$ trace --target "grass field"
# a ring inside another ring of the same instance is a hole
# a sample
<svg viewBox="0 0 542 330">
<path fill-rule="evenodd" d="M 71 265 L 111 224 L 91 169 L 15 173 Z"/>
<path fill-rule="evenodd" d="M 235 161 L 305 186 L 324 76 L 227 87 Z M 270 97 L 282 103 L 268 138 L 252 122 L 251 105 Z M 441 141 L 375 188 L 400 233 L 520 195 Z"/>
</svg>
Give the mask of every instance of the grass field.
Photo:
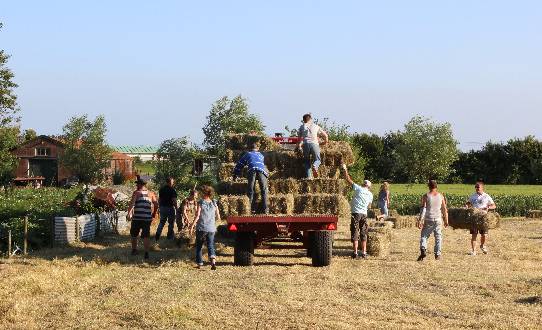
<svg viewBox="0 0 542 330">
<path fill-rule="evenodd" d="M 141 163 L 135 164 L 134 168 L 136 172 L 145 175 L 154 175 L 155 173 L 155 168 L 153 163 L 149 161 L 145 162 L 143 162 Z"/>
<path fill-rule="evenodd" d="M 485 187 L 485 191 L 490 194 L 505 195 L 542 195 L 542 185 L 489 185 L 488 183 Z M 392 194 L 422 194 L 427 192 L 427 184 L 390 184 L 390 190 Z M 438 190 L 446 194 L 456 194 L 469 195 L 475 192 L 474 188 L 474 184 L 439 184 Z M 380 183 L 373 183 L 372 191 L 377 194 L 380 187 Z"/>
<path fill-rule="evenodd" d="M 256 250 L 256 266 L 244 268 L 233 267 L 232 246 L 219 243 L 219 269 L 212 272 L 207 266 L 200 270 L 194 268 L 191 250 L 176 248 L 164 241 L 160 252 L 152 252 L 150 263 L 142 263 L 142 256 L 130 257 L 128 236 L 108 237 L 97 243 L 80 244 L 72 248 L 44 250 L 33 256 L 0 261 L 0 328 L 115 328 L 120 327 L 143 328 L 307 329 L 414 328 L 448 328 L 539 329 L 542 316 L 542 224 L 541 220 L 506 219 L 500 229 L 491 231 L 488 255 L 468 256 L 469 234 L 465 231 L 444 229 L 443 261 L 436 261 L 431 258 L 421 263 L 417 262 L 419 231 L 415 229 L 394 230 L 392 255 L 383 259 L 352 260 L 348 232 L 348 221 L 341 221 L 336 238 L 333 263 L 330 267 L 313 268 L 302 250 Z"/>
</svg>

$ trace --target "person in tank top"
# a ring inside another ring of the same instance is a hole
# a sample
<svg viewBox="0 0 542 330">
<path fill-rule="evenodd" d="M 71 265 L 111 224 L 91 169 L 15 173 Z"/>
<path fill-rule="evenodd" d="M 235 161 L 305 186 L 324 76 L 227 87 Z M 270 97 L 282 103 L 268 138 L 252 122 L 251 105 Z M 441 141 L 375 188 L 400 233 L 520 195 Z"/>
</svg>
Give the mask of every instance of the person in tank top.
<svg viewBox="0 0 542 330">
<path fill-rule="evenodd" d="M 143 258 L 148 259 L 149 257 L 150 241 L 150 228 L 153 218 L 155 217 L 158 210 L 158 202 L 155 193 L 146 189 L 146 181 L 138 176 L 136 182 L 137 188 L 134 192 L 128 210 L 128 216 L 131 220 L 131 226 L 130 230 L 132 250 L 132 255 L 137 255 L 137 239 L 140 234 L 143 240 L 145 253 Z"/>
<path fill-rule="evenodd" d="M 434 180 L 429 180 L 428 184 L 429 192 L 423 195 L 421 201 L 421 210 L 420 217 L 417 224 L 418 228 L 421 229 L 420 248 L 420 256 L 418 257 L 418 261 L 422 261 L 426 256 L 427 247 L 429 238 L 432 232 L 435 238 L 434 255 L 436 260 L 441 259 L 442 239 L 442 226 L 447 227 L 448 225 L 448 212 L 445 197 L 438 191 L 437 182 Z"/>
</svg>

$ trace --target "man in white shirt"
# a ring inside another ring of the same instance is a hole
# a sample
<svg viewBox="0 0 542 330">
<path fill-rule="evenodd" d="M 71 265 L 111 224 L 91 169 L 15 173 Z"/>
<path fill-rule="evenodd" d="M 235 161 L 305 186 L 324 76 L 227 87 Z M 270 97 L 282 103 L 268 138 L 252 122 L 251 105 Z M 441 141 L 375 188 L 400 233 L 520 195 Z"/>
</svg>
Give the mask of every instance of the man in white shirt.
<svg viewBox="0 0 542 330">
<path fill-rule="evenodd" d="M 342 168 L 344 172 L 346 180 L 352 187 L 353 191 L 353 196 L 351 202 L 351 224 L 350 228 L 351 232 L 351 240 L 353 244 L 353 250 L 352 259 L 358 259 L 358 251 L 359 239 L 362 243 L 362 252 L 361 256 L 363 259 L 367 259 L 366 248 L 367 234 L 368 230 L 367 219 L 367 211 L 373 200 L 373 195 L 370 190 L 371 184 L 370 180 L 364 180 L 364 182 L 361 186 L 353 182 L 348 172 L 346 165 L 343 163 Z"/>
<path fill-rule="evenodd" d="M 482 180 L 478 180 L 475 185 L 476 192 L 470 196 L 466 204 L 467 206 L 487 212 L 496 208 L 496 205 L 490 195 L 484 192 L 484 183 Z M 480 248 L 483 253 L 487 255 L 488 250 L 485 244 L 488 232 L 487 230 L 479 230 L 476 228 L 471 228 L 470 232 L 472 236 L 471 239 L 471 250 L 470 255 L 476 255 L 476 248 L 477 234 L 480 233 L 481 239 L 480 244 Z"/>
<path fill-rule="evenodd" d="M 327 143 L 329 139 L 327 134 L 321 127 L 314 123 L 310 114 L 305 114 L 303 117 L 303 122 L 298 131 L 298 137 L 302 138 L 298 144 L 298 148 L 302 147 L 305 166 L 306 174 L 306 178 L 310 178 L 312 173 L 312 177 L 318 177 L 318 169 L 321 163 L 319 136 L 324 138 L 323 144 Z"/>
</svg>

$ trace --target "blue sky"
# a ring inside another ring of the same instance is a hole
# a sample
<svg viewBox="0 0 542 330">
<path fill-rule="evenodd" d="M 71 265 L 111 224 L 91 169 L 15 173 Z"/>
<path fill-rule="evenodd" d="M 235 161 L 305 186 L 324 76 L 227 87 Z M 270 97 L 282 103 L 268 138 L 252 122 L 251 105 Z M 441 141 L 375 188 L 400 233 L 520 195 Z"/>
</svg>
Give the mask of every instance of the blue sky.
<svg viewBox="0 0 542 330">
<path fill-rule="evenodd" d="M 9 65 L 15 73 L 24 128 L 33 128 L 44 134 L 58 134 L 69 116 L 87 113 L 91 115 L 104 114 L 108 122 L 110 144 L 157 144 L 167 138 L 188 135 L 197 143 L 203 139 L 201 128 L 212 103 L 221 96 L 242 94 L 249 99 L 251 110 L 261 117 L 270 133 L 282 130 L 285 125 L 296 126 L 304 112 L 350 125 L 352 131 L 382 133 L 400 128 L 416 113 L 451 123 L 463 149 L 480 146 L 475 142 L 499 141 L 531 134 L 542 139 L 542 2 L 538 1 L 154 1 L 1 1 L 0 19 L 5 24 L 0 33 L 0 48 L 12 55 Z"/>
</svg>

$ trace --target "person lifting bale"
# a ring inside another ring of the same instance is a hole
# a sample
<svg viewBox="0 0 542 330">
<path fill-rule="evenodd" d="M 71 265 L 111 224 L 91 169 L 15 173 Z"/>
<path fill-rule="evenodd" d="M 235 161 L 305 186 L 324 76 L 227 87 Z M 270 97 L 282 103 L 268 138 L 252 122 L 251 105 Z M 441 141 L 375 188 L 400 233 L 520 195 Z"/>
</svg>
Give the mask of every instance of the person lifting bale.
<svg viewBox="0 0 542 330">
<path fill-rule="evenodd" d="M 298 136 L 300 140 L 297 146 L 298 150 L 302 149 L 305 171 L 305 177 L 308 178 L 314 177 L 315 178 L 319 177 L 318 170 L 321 163 L 321 158 L 319 136 L 324 137 L 323 144 L 329 143 L 329 139 L 328 135 L 321 127 L 314 123 L 310 114 L 305 114 L 303 117 L 303 122 L 298 131 Z"/>
</svg>

